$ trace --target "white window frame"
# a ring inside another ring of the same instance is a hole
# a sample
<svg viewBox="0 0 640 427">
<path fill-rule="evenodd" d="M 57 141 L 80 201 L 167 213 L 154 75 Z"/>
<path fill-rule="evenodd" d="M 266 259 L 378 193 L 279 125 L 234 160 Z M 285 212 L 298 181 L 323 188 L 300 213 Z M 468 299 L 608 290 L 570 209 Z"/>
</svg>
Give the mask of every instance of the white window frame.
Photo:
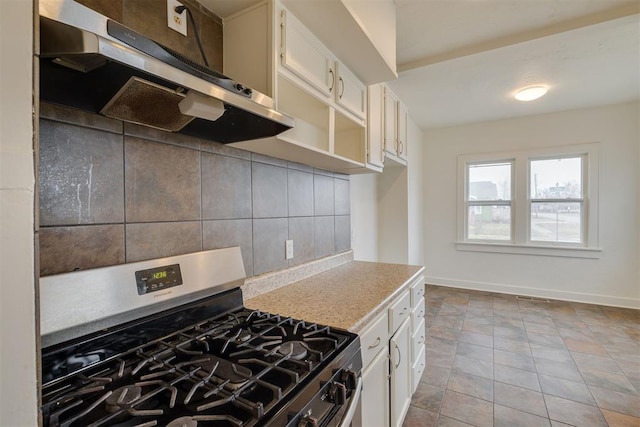
<svg viewBox="0 0 640 427">
<path fill-rule="evenodd" d="M 527 243 L 531 245 L 540 246 L 554 245 L 555 246 L 578 247 L 587 248 L 588 236 L 588 220 L 586 206 L 589 184 L 588 176 L 589 171 L 588 166 L 588 153 L 581 154 L 567 154 L 537 157 L 532 156 L 527 159 L 527 214 L 526 218 L 527 232 Z M 540 199 L 531 197 L 531 161 L 544 160 L 567 159 L 569 158 L 579 158 L 581 162 L 581 198 Z M 531 226 L 532 224 L 531 211 L 532 204 L 541 202 L 560 203 L 581 203 L 581 242 L 576 243 L 566 242 L 552 242 L 531 239 Z"/>
<path fill-rule="evenodd" d="M 488 161 L 474 161 L 466 162 L 464 166 L 465 170 L 464 175 L 464 200 L 465 204 L 464 221 L 464 241 L 483 243 L 514 243 L 514 206 L 515 204 L 514 181 L 515 162 L 513 158 L 507 158 Z M 469 200 L 469 180 L 468 178 L 469 166 L 481 165 L 486 164 L 510 164 L 510 200 L 493 200 L 479 201 L 472 203 Z M 469 209 L 472 205 L 479 206 L 510 206 L 510 239 L 470 239 L 468 226 L 469 224 L 468 217 Z"/>
<path fill-rule="evenodd" d="M 582 144 L 558 146 L 518 151 L 458 155 L 457 216 L 457 236 L 456 249 L 464 251 L 471 251 L 583 258 L 599 258 L 602 250 L 599 246 L 599 206 L 599 173 L 600 155 L 599 143 Z M 531 201 L 530 185 L 530 161 L 549 158 L 578 157 L 582 157 L 582 179 L 583 191 L 582 228 L 583 243 L 531 241 L 530 231 L 531 215 L 530 205 Z M 467 165 L 471 164 L 508 162 L 513 159 L 512 170 L 512 206 L 511 210 L 512 232 L 512 241 L 500 240 L 483 241 L 467 238 L 468 213 L 467 192 Z"/>
</svg>

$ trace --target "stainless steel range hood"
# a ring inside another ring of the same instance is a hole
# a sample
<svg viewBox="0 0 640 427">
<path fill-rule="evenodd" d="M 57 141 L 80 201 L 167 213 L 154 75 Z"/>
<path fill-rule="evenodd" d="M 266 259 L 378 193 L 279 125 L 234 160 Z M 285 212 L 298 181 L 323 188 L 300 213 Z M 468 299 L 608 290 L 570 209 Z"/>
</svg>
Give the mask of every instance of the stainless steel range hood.
<svg viewBox="0 0 640 427">
<path fill-rule="evenodd" d="M 223 143 L 230 143 L 274 136 L 294 126 L 294 119 L 276 111 L 272 99 L 208 68 L 196 63 L 132 30 L 72 0 L 39 0 L 40 26 L 40 98 L 45 101 L 65 105 L 172 132 L 178 132 Z"/>
</svg>

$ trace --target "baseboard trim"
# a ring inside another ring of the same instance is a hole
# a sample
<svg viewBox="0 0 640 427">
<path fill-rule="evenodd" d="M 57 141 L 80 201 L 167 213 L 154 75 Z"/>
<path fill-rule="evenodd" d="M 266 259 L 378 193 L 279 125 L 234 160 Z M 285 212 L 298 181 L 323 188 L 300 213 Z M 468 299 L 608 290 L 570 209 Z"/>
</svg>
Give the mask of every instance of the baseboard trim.
<svg viewBox="0 0 640 427">
<path fill-rule="evenodd" d="M 473 290 L 494 292 L 508 294 L 552 299 L 575 302 L 601 305 L 625 308 L 640 309 L 640 299 L 628 298 L 576 292 L 524 287 L 495 283 L 450 279 L 438 277 L 426 276 L 426 283 L 441 286 Z"/>
</svg>

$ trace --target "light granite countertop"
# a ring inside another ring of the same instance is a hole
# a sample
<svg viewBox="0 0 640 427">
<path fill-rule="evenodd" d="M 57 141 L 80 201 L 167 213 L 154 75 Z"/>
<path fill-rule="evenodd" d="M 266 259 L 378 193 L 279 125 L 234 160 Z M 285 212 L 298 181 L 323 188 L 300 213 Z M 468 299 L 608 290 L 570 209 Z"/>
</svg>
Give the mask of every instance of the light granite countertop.
<svg viewBox="0 0 640 427">
<path fill-rule="evenodd" d="M 425 267 L 418 266 L 357 261 L 351 261 L 323 272 L 260 295 L 246 299 L 244 303 L 246 307 L 349 330 L 357 333 L 372 320 L 394 299 L 401 293 L 403 286 L 422 272 Z"/>
</svg>

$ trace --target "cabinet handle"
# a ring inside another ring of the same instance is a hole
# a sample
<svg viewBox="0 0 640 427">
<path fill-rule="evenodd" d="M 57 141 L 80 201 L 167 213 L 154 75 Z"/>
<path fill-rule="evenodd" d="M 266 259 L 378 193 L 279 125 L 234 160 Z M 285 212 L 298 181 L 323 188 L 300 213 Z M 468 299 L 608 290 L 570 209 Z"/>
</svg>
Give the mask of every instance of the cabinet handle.
<svg viewBox="0 0 640 427">
<path fill-rule="evenodd" d="M 329 72 L 331 76 L 332 80 L 332 81 L 331 85 L 329 89 L 329 92 L 332 93 L 332 91 L 335 85 L 335 75 L 332 69 L 330 67 Z"/>
<path fill-rule="evenodd" d="M 344 93 L 345 86 L 342 77 L 339 77 L 339 81 L 341 84 L 341 91 L 339 97 L 340 101 L 341 100 Z"/>
<path fill-rule="evenodd" d="M 398 353 L 398 362 L 395 366 L 396 370 L 398 368 L 401 362 L 401 352 L 397 345 L 395 345 L 395 347 Z"/>
<path fill-rule="evenodd" d="M 398 154 L 402 154 L 403 152 L 403 144 L 401 140 L 398 140 L 398 145 L 399 149 Z"/>
<path fill-rule="evenodd" d="M 404 307 L 402 311 L 401 311 L 399 315 L 402 316 L 404 316 L 407 311 L 407 307 Z"/>
<path fill-rule="evenodd" d="M 378 337 L 377 338 L 374 344 L 369 346 L 368 345 L 368 349 L 372 349 L 375 348 L 380 345 L 381 339 L 382 338 Z"/>
<path fill-rule="evenodd" d="M 425 337 L 423 336 L 421 336 L 419 342 L 419 344 L 423 344 L 424 342 Z"/>
</svg>

